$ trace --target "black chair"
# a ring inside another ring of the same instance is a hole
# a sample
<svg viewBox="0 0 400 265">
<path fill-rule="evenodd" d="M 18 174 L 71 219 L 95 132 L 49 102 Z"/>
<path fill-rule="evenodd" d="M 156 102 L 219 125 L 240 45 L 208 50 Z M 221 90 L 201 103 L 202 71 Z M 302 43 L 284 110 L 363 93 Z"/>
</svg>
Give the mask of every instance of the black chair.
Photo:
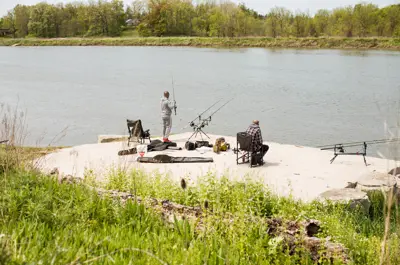
<svg viewBox="0 0 400 265">
<path fill-rule="evenodd" d="M 145 139 L 148 139 L 150 143 L 151 142 L 149 130 L 143 130 L 141 120 L 131 120 L 127 119 L 127 125 L 129 134 L 128 141 L 128 147 L 130 142 L 134 142 L 134 140 L 132 139 L 136 138 L 136 141 L 141 144 L 145 143 Z"/>
<path fill-rule="evenodd" d="M 250 167 L 255 167 L 259 164 L 257 162 L 261 163 L 262 166 L 263 162 L 263 158 L 261 152 L 261 150 L 253 152 L 252 149 L 252 139 L 251 135 L 245 132 L 240 132 L 238 133 L 237 134 L 237 143 L 236 147 L 234 151 L 235 152 L 237 156 L 236 161 L 237 161 L 237 165 L 246 163 L 250 163 Z"/>
</svg>

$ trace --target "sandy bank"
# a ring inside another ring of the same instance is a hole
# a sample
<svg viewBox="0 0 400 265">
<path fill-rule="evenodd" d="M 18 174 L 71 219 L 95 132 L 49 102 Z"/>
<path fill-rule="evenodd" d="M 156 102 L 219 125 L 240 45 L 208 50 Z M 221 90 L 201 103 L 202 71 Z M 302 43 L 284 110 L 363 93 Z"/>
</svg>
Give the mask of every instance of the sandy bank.
<svg viewBox="0 0 400 265">
<path fill-rule="evenodd" d="M 386 172 L 396 166 L 395 162 L 367 156 L 367 161 L 370 165 L 366 167 L 361 156 L 339 156 L 334 163 L 329 164 L 334 152 L 321 150 L 314 148 L 289 145 L 267 142 L 271 150 L 266 154 L 264 167 L 250 168 L 248 164 L 236 165 L 236 156 L 232 150 L 218 154 L 211 152 L 202 153 L 195 151 L 179 150 L 181 151 L 168 150 L 161 152 L 150 152 L 146 156 L 153 156 L 161 153 L 173 156 L 210 157 L 214 159 L 214 163 L 194 164 L 143 164 L 136 161 L 137 155 L 118 156 L 118 151 L 128 149 L 126 142 L 114 142 L 112 143 L 92 144 L 82 145 L 60 150 L 41 158 L 40 166 L 43 171 L 47 172 L 57 167 L 61 173 L 70 174 L 76 177 L 83 177 L 86 170 L 92 170 L 96 177 L 100 181 L 104 180 L 112 168 L 120 167 L 127 170 L 132 169 L 140 169 L 149 173 L 157 172 L 163 174 L 168 174 L 174 179 L 179 181 L 181 177 L 189 178 L 194 184 L 197 178 L 210 172 L 214 173 L 218 176 L 226 174 L 233 179 L 242 179 L 246 177 L 259 178 L 275 192 L 283 196 L 293 195 L 296 199 L 310 200 L 315 198 L 321 193 L 331 189 L 342 188 L 350 182 L 356 181 L 363 173 L 375 171 Z M 191 132 L 172 136 L 171 140 L 177 142 L 178 146 L 183 147 Z M 237 145 L 235 137 L 224 137 L 233 147 Z M 210 135 L 212 144 L 220 135 Z"/>
</svg>

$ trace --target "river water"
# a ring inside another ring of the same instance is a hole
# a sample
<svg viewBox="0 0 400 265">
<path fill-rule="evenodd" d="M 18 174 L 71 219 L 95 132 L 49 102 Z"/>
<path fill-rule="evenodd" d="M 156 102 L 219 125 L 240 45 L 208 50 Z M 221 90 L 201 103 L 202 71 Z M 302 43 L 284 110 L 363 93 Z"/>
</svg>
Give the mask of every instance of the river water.
<svg viewBox="0 0 400 265">
<path fill-rule="evenodd" d="M 166 47 L 1 47 L 0 52 L 0 102 L 12 105 L 18 103 L 21 108 L 27 111 L 29 133 L 27 144 L 45 144 L 72 145 L 96 142 L 98 134 L 127 134 L 126 119 L 142 119 L 145 128 L 150 129 L 153 135 L 160 135 L 161 129 L 159 102 L 164 90 L 172 90 L 172 76 L 174 80 L 175 96 L 178 106 L 177 115 L 173 117 L 173 133 L 188 131 L 190 127 L 183 129 L 188 122 L 219 99 L 235 98 L 212 117 L 212 122 L 204 131 L 216 134 L 234 135 L 239 131 L 245 130 L 253 119 L 259 119 L 265 141 L 312 146 L 387 138 L 387 128 L 397 133 L 400 92 L 400 53 L 388 51 L 301 50 L 283 49 L 221 49 Z M 377 156 L 376 151 L 387 147 L 375 146 L 369 155 Z M 54 143 L 54 138 L 60 135 L 66 127 L 66 135 Z"/>
</svg>

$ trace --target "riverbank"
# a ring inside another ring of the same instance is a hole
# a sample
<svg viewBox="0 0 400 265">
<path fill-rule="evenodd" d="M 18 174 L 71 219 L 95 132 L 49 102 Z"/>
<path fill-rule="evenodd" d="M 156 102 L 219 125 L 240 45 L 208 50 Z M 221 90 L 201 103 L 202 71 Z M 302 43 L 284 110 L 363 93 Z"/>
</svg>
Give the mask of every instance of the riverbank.
<svg viewBox="0 0 400 265">
<path fill-rule="evenodd" d="M 225 38 L 191 37 L 152 37 L 144 38 L 137 37 L 133 38 L 74 38 L 40 39 L 33 38 L 17 39 L 0 38 L 0 46 L 182 46 L 197 47 L 246 48 L 254 47 L 267 48 L 300 48 L 323 49 L 365 49 L 400 50 L 400 38 L 267 38 L 263 37 L 241 38 Z"/>
<path fill-rule="evenodd" d="M 329 190 L 345 188 L 349 182 L 356 182 L 361 175 L 372 172 L 387 172 L 392 168 L 396 166 L 395 162 L 377 158 L 367 157 L 367 161 L 370 165 L 366 167 L 361 156 L 342 156 L 337 158 L 334 163 L 330 164 L 330 160 L 333 156 L 333 152 L 309 147 L 289 145 L 268 142 L 270 150 L 265 157 L 265 165 L 261 167 L 250 168 L 248 164 L 236 165 L 236 154 L 231 150 L 217 154 L 211 151 L 202 153 L 197 151 L 187 151 L 183 146 L 192 133 L 183 133 L 170 136 L 172 140 L 183 150 L 167 150 L 159 152 L 150 152 L 145 156 L 152 157 L 159 154 L 165 154 L 175 157 L 192 157 L 213 158 L 213 163 L 140 163 L 136 161 L 138 154 L 134 154 L 119 156 L 117 152 L 128 149 L 126 141 L 118 142 L 82 145 L 64 149 L 46 156 L 37 163 L 44 172 L 50 172 L 56 167 L 61 174 L 85 179 L 88 175 L 95 176 L 97 182 L 105 182 L 109 176 L 115 174 L 119 170 L 126 172 L 133 170 L 139 170 L 150 175 L 168 176 L 178 183 L 181 178 L 189 178 L 190 184 L 196 185 L 197 181 L 203 177 L 210 174 L 218 178 L 229 175 L 231 180 L 244 180 L 248 178 L 262 182 L 276 194 L 283 197 L 292 197 L 298 200 L 311 201 L 316 198 L 322 193 Z M 224 137 L 234 148 L 236 144 L 235 137 L 208 134 L 212 144 L 219 137 Z"/>
</svg>

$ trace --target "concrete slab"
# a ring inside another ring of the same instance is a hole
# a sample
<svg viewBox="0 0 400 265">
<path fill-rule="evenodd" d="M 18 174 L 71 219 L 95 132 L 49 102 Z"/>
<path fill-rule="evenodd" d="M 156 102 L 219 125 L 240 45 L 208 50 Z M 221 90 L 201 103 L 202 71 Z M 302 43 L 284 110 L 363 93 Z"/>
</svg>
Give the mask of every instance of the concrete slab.
<svg viewBox="0 0 400 265">
<path fill-rule="evenodd" d="M 295 199 L 309 200 L 316 199 L 319 194 L 331 189 L 340 189 L 346 187 L 349 182 L 356 182 L 361 175 L 372 171 L 385 172 L 396 166 L 395 162 L 372 157 L 366 158 L 370 165 L 366 167 L 361 156 L 340 156 L 330 165 L 330 159 L 334 156 L 332 151 L 322 151 L 316 148 L 288 145 L 268 142 L 270 149 L 264 158 L 265 166 L 250 169 L 248 164 L 236 165 L 236 156 L 232 150 L 218 154 L 211 152 L 201 153 L 197 151 L 180 150 L 182 151 L 167 150 L 162 152 L 150 152 L 145 156 L 153 156 L 161 153 L 173 156 L 210 157 L 214 159 L 214 163 L 196 164 L 141 164 L 136 161 L 138 155 L 118 156 L 118 151 L 129 148 L 126 142 L 110 142 L 112 143 L 92 144 L 82 145 L 60 150 L 40 159 L 40 167 L 43 171 L 47 172 L 57 167 L 62 174 L 70 174 L 76 177 L 83 177 L 86 170 L 92 170 L 99 181 L 104 180 L 110 169 L 118 167 L 125 170 L 134 169 L 140 169 L 149 173 L 157 172 L 161 174 L 167 174 L 179 183 L 181 177 L 190 178 L 189 183 L 195 183 L 197 178 L 205 175 L 210 172 L 220 176 L 225 174 L 231 179 L 243 179 L 247 177 L 254 179 L 262 180 L 271 190 L 279 195 L 286 196 L 292 195 Z M 184 133 L 171 136 L 170 139 L 183 148 L 191 133 Z M 223 136 L 233 149 L 236 145 L 236 137 L 216 135 L 208 135 L 212 138 L 209 142 L 214 143 L 216 138 Z"/>
</svg>

